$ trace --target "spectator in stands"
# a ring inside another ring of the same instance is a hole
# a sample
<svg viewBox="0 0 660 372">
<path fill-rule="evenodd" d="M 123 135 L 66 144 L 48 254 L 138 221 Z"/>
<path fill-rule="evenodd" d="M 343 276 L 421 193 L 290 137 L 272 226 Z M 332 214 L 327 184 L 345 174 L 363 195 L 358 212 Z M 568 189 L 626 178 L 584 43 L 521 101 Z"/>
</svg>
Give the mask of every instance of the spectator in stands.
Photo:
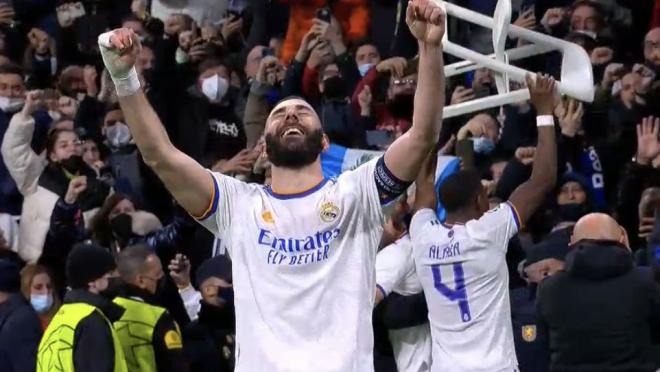
<svg viewBox="0 0 660 372">
<path fill-rule="evenodd" d="M 61 305 L 60 293 L 59 288 L 57 288 L 48 269 L 44 266 L 31 264 L 26 266 L 21 272 L 21 291 L 24 297 L 29 299 L 32 306 L 38 315 L 43 331 L 47 328 L 52 318 L 59 309 Z"/>
<path fill-rule="evenodd" d="M 20 293 L 20 269 L 16 263 L 6 259 L 0 259 L 0 370 L 8 372 L 26 372 L 35 370 L 37 350 L 42 331 L 37 315 L 30 305 Z"/>
<path fill-rule="evenodd" d="M 660 320 L 660 285 L 654 282 L 649 270 L 633 267 L 633 260 L 626 231 L 606 214 L 591 214 L 581 218 L 575 226 L 571 240 L 571 248 L 566 260 L 565 270 L 554 275 L 541 283 L 538 296 L 541 330 L 547 333 L 552 353 L 550 370 L 603 370 L 610 369 L 652 371 L 659 367 L 653 365 L 651 350 L 651 337 L 657 330 L 652 327 Z"/>
<path fill-rule="evenodd" d="M 46 144 L 45 157 L 37 155 L 29 145 L 34 128 L 34 120 L 32 116 L 44 103 L 41 92 L 29 92 L 25 105 L 20 114 L 14 116 L 5 135 L 2 148 L 3 156 L 10 172 L 19 185 L 21 192 L 25 198 L 20 227 L 21 244 L 19 253 L 28 263 L 35 263 L 40 256 L 46 240 L 51 215 L 57 199 L 66 193 L 71 178 L 82 176 L 87 178 L 87 189 L 79 201 L 86 218 L 91 218 L 97 208 L 100 207 L 110 190 L 109 186 L 99 181 L 94 170 L 85 164 L 81 156 L 81 144 L 76 133 L 69 130 L 55 130 L 49 133 Z"/>
<path fill-rule="evenodd" d="M 197 286 L 200 290 L 202 298 L 200 311 L 198 319 L 189 324 L 183 331 L 185 351 L 191 363 L 191 370 L 202 372 L 225 372 L 233 371 L 235 354 L 235 318 L 233 302 L 233 295 L 231 263 L 227 257 L 220 255 L 204 262 L 197 271 L 196 276 Z"/>
</svg>

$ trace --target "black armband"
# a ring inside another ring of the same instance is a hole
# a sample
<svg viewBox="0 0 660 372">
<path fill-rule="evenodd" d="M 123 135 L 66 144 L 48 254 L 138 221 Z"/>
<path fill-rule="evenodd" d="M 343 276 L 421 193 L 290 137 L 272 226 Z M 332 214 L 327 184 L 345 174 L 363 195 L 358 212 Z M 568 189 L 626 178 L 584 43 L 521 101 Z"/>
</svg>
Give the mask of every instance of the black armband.
<svg viewBox="0 0 660 372">
<path fill-rule="evenodd" d="M 401 180 L 394 175 L 392 173 L 387 167 L 384 160 L 384 156 L 377 161 L 374 173 L 375 181 L 379 196 L 381 205 L 388 204 L 404 193 L 412 183 L 412 181 L 405 181 Z"/>
</svg>

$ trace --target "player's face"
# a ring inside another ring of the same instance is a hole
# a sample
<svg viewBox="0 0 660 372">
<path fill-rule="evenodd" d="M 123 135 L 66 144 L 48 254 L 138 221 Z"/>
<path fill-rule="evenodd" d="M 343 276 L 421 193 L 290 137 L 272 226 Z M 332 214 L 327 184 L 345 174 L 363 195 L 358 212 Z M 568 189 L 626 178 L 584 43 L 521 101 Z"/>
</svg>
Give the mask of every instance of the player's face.
<svg viewBox="0 0 660 372">
<path fill-rule="evenodd" d="M 311 106 L 303 100 L 297 99 L 291 99 L 281 103 L 274 108 L 268 119 L 265 132 L 266 149 L 269 160 L 274 166 L 288 168 L 301 168 L 316 161 L 319 155 L 327 145 L 327 141 L 323 133 L 318 116 Z"/>
</svg>

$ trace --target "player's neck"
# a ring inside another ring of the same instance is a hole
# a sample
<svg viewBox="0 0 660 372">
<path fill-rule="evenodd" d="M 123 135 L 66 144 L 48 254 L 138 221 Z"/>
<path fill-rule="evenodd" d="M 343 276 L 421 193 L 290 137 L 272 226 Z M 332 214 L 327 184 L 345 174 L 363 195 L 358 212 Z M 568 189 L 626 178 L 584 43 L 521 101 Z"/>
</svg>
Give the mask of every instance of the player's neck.
<svg viewBox="0 0 660 372">
<path fill-rule="evenodd" d="M 294 194 L 306 191 L 318 185 L 324 178 L 319 159 L 315 162 L 301 168 L 296 169 L 276 167 L 272 166 L 272 178 L 270 187 L 273 192 L 279 194 Z"/>
</svg>

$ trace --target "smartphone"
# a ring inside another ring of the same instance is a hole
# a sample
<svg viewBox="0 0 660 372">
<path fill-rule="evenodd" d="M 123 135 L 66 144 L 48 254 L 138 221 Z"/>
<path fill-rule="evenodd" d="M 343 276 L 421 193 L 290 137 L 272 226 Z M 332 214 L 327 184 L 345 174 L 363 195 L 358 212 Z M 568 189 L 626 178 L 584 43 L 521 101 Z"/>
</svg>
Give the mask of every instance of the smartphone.
<svg viewBox="0 0 660 372">
<path fill-rule="evenodd" d="M 474 168 L 474 150 L 472 141 L 468 139 L 458 140 L 456 143 L 456 154 L 461 160 L 465 169 Z"/>
<path fill-rule="evenodd" d="M 262 51 L 262 58 L 265 57 L 270 56 L 274 56 L 275 54 L 273 49 L 271 48 L 263 48 Z"/>
<path fill-rule="evenodd" d="M 316 10 L 316 18 L 327 23 L 331 23 L 331 19 L 332 15 L 330 9 L 327 7 L 323 7 Z"/>
<path fill-rule="evenodd" d="M 482 86 L 474 90 L 475 99 L 483 98 L 486 97 L 490 96 L 491 92 L 490 87 L 486 86 Z"/>
</svg>

